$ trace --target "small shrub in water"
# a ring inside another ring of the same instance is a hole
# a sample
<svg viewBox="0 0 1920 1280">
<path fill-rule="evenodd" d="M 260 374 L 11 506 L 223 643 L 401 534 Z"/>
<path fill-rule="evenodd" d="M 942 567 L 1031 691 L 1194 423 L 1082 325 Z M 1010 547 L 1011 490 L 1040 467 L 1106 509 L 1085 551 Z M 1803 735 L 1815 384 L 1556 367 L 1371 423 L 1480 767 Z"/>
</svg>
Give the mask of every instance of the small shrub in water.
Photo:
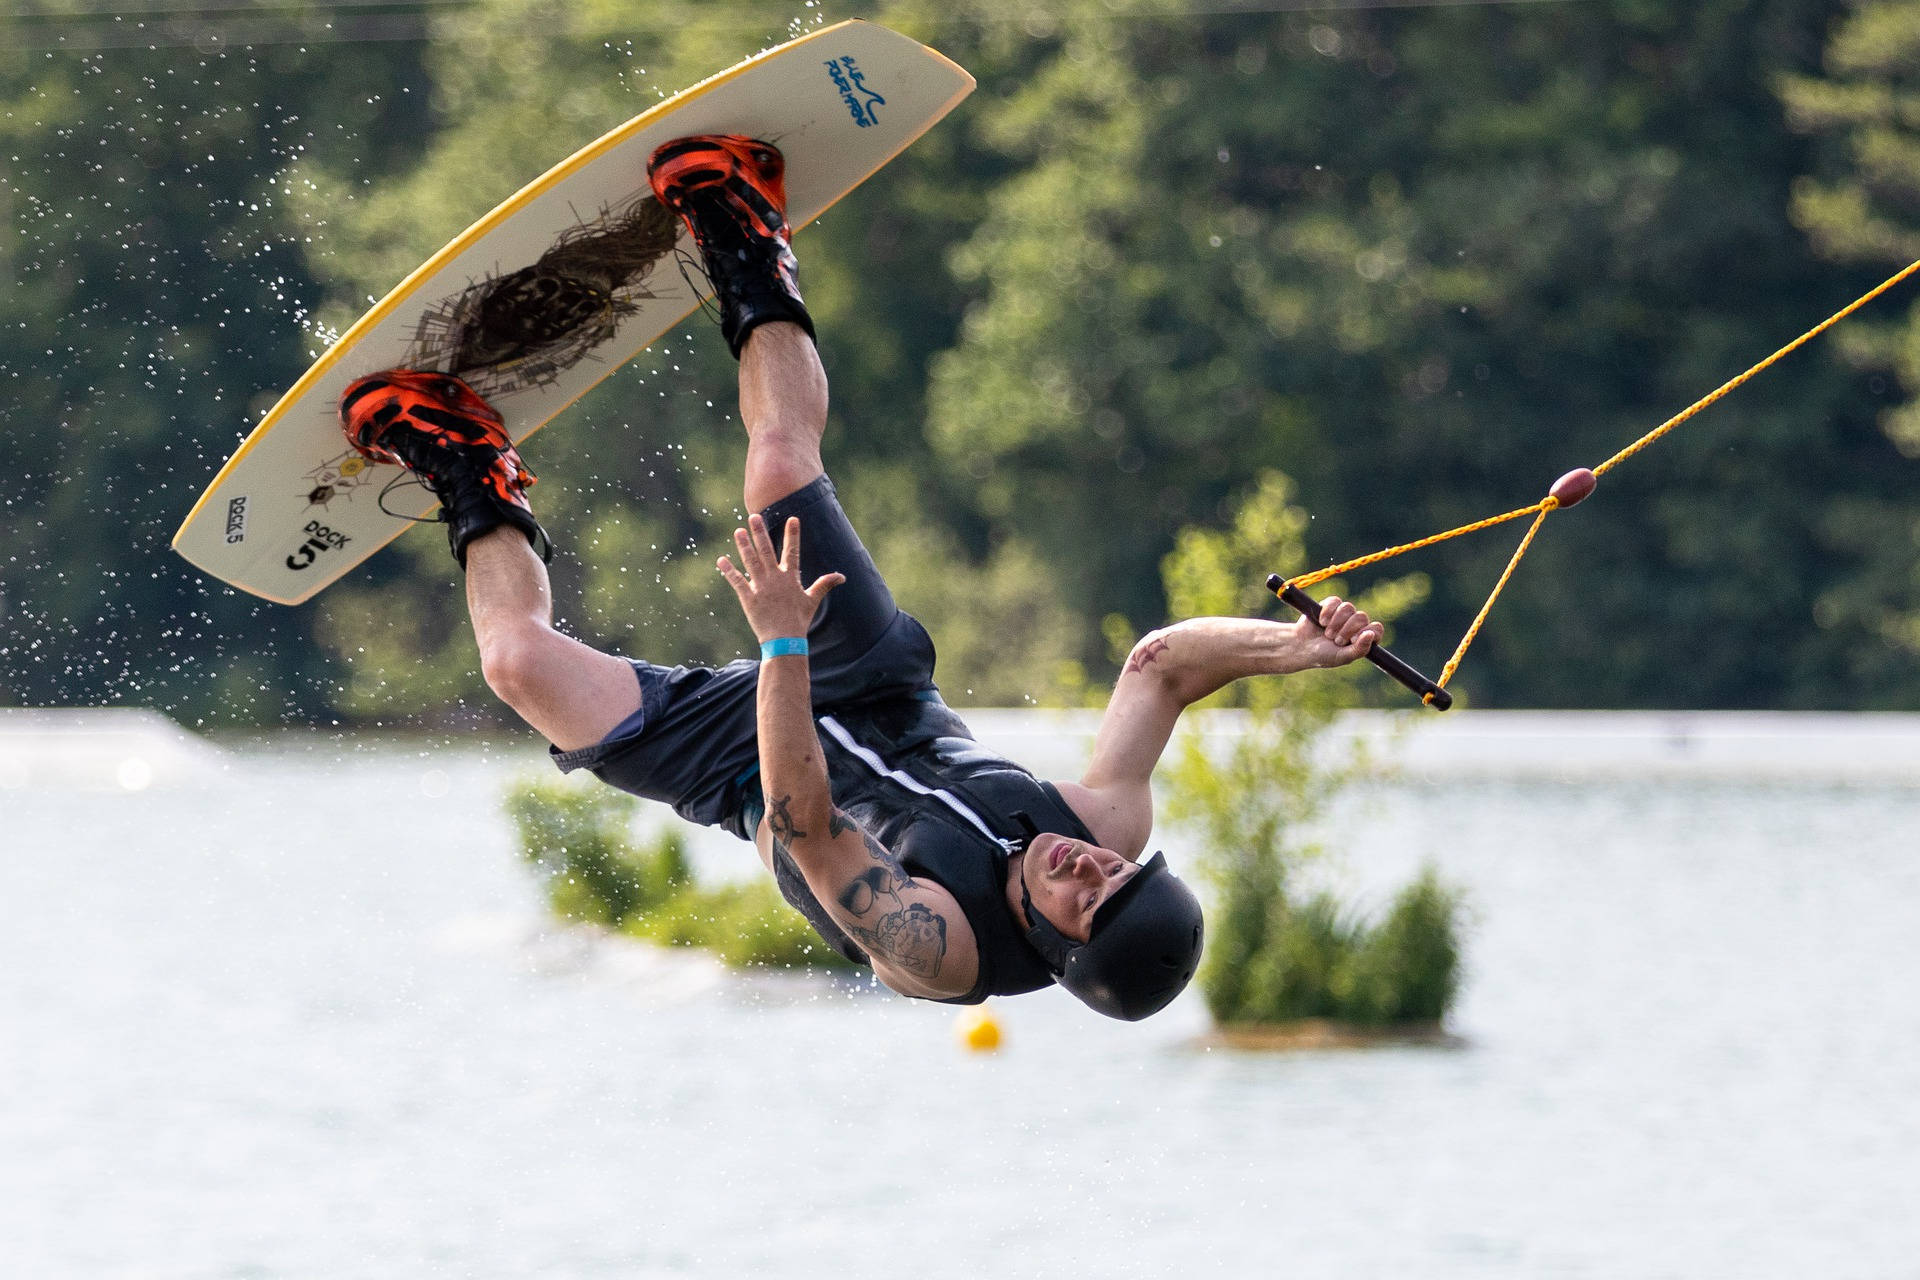
<svg viewBox="0 0 1920 1280">
<path fill-rule="evenodd" d="M 1218 902 L 1207 918 L 1207 936 L 1198 977 L 1203 996 L 1214 1019 L 1222 1024 L 1244 1019 L 1256 973 L 1255 961 L 1267 947 L 1269 936 L 1285 907 L 1281 891 L 1282 877 L 1279 861 L 1267 850 L 1252 850 L 1246 858 L 1216 860 L 1214 880 L 1220 891 Z"/>
<path fill-rule="evenodd" d="M 736 887 L 715 915 L 717 929 L 712 945 L 724 961 L 733 967 L 776 969 L 807 968 L 853 969 L 851 963 L 825 945 L 801 915 L 787 905 L 771 882 L 760 880 Z"/>
<path fill-rule="evenodd" d="M 1233 910 L 1251 903 L 1254 895 L 1227 890 L 1220 915 L 1231 945 L 1218 963 L 1239 968 L 1233 975 L 1214 974 L 1208 990 L 1210 1008 L 1220 1024 L 1270 1024 L 1314 1018 L 1373 1028 L 1441 1022 L 1459 987 L 1458 898 L 1429 868 L 1401 891 L 1385 918 L 1373 925 L 1354 917 L 1333 894 L 1321 892 L 1296 905 L 1277 887 L 1261 891 L 1268 913 L 1256 931 L 1246 929 Z"/>
<path fill-rule="evenodd" d="M 589 789 L 555 781 L 525 782 L 511 789 L 506 806 L 516 826 L 522 854 L 545 878 L 551 907 L 563 918 L 618 926 L 632 913 L 658 903 L 671 893 L 670 878 L 675 857 L 684 875 L 684 859 L 674 850 L 656 850 L 652 858 L 637 852 L 631 843 L 630 828 L 635 802 L 628 796 L 608 788 Z"/>
<path fill-rule="evenodd" d="M 563 919 L 601 924 L 662 944 L 708 948 L 733 967 L 802 968 L 850 968 L 849 963 L 822 943 L 800 915 L 764 880 L 704 889 L 694 883 L 681 832 L 669 828 L 649 846 L 636 846 L 630 831 L 638 804 L 633 797 L 606 787 L 584 787 L 556 780 L 522 782 L 510 789 L 505 806 L 516 827 L 522 855 L 545 879 L 550 908 Z"/>
<path fill-rule="evenodd" d="M 1218 893 L 1209 920 L 1199 983 L 1213 1017 L 1223 1025 L 1273 1023 L 1319 1018 L 1368 1027 L 1440 1022 L 1456 993 L 1459 956 L 1457 898 L 1429 869 L 1402 892 L 1383 921 L 1368 926 L 1325 892 L 1295 903 L 1288 892 L 1295 869 L 1317 851 L 1297 836 L 1365 761 L 1328 752 L 1323 734 L 1335 716 L 1377 687 L 1356 682 L 1378 679 L 1357 666 L 1277 681 L 1242 681 L 1211 697 L 1211 705 L 1238 705 L 1251 713 L 1232 746 L 1209 753 L 1196 734 L 1171 769 L 1172 816 L 1196 829 L 1203 846 L 1202 867 Z M 1242 615 L 1268 603 L 1245 595 L 1265 577 L 1263 565 L 1307 563 L 1302 537 L 1307 516 L 1292 504 L 1290 482 L 1269 473 L 1223 531 L 1187 528 L 1161 567 L 1168 600 L 1176 613 Z M 1424 579 L 1408 578 L 1377 587 L 1360 604 L 1377 618 L 1388 619 L 1425 596 Z"/>
<path fill-rule="evenodd" d="M 1400 892 L 1385 919 L 1368 933 L 1353 959 L 1353 1021 L 1373 1025 L 1440 1021 L 1450 1007 L 1458 989 L 1460 959 L 1458 933 L 1459 900 L 1457 892 L 1443 885 L 1430 867 Z"/>
</svg>

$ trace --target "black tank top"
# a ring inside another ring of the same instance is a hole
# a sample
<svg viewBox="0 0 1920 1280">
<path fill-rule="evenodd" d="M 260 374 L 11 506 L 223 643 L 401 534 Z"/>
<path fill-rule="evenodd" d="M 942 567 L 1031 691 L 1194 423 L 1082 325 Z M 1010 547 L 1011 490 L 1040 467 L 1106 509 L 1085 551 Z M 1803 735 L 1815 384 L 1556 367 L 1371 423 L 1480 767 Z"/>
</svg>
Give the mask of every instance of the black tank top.
<svg viewBox="0 0 1920 1280">
<path fill-rule="evenodd" d="M 965 995 L 941 1002 L 973 1005 L 993 995 L 1021 994 L 1051 985 L 1055 979 L 1011 914 L 1005 893 L 1008 859 L 1034 829 L 1092 842 L 1091 835 L 1054 787 L 1018 765 L 978 745 L 958 716 L 937 700 L 901 700 L 839 710 L 817 718 L 834 803 L 895 854 L 911 875 L 937 883 L 955 898 L 974 933 L 979 961 L 978 979 Z M 863 950 L 840 928 L 812 894 L 791 858 L 776 850 L 776 878 L 783 895 L 836 951 L 860 965 L 871 963 Z M 1030 830 L 1016 815 L 1025 814 L 1033 825 Z"/>
</svg>

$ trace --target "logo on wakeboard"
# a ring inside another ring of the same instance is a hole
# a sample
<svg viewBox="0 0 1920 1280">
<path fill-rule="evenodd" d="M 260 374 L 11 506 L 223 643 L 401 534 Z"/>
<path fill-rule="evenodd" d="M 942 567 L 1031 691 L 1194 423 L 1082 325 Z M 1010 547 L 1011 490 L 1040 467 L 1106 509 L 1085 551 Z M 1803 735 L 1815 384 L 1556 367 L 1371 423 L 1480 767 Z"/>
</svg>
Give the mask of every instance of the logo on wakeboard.
<svg viewBox="0 0 1920 1280">
<path fill-rule="evenodd" d="M 884 97 L 867 87 L 855 59 L 851 55 L 829 60 L 824 64 L 857 126 L 863 128 L 870 127 L 879 123 L 873 107 L 886 104 Z"/>
<path fill-rule="evenodd" d="M 306 541 L 291 555 L 286 558 L 286 566 L 293 571 L 303 571 L 312 566 L 321 554 L 334 549 L 342 548 L 351 541 L 350 536 L 340 533 L 317 521 L 309 521 L 305 527 Z"/>
<path fill-rule="evenodd" d="M 229 500 L 225 523 L 225 542 L 229 545 L 235 545 L 244 541 L 247 531 L 248 496 L 242 495 Z"/>
<path fill-rule="evenodd" d="M 309 505 L 325 508 L 336 498 L 351 498 L 353 492 L 371 481 L 374 477 L 371 465 L 364 457 L 355 451 L 349 450 L 304 473 L 304 478 L 312 482 L 305 496 Z"/>
</svg>

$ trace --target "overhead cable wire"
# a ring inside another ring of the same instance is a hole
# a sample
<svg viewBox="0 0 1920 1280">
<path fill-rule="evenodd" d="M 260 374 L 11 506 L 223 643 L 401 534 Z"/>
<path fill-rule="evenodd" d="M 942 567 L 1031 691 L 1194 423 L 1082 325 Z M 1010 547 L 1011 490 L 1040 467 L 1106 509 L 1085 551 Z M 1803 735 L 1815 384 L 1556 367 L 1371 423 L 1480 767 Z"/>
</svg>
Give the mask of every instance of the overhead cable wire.
<svg viewBox="0 0 1920 1280">
<path fill-rule="evenodd" d="M 293 44 L 316 45 L 428 39 L 433 18 L 447 10 L 484 7 L 483 0 L 244 0 L 166 0 L 130 8 L 80 2 L 30 13 L 0 14 L 0 43 L 15 50 L 88 52 L 122 49 L 195 47 L 207 52 L 225 48 Z M 1169 21 L 1295 13 L 1328 13 L 1457 8 L 1519 8 L 1590 3 L 1594 0 L 1214 0 L 1199 0 L 1154 11 L 1104 15 L 1109 21 Z M 913 20 L 913 26 L 933 29 L 1015 23 L 1032 26 L 1083 20 L 1084 15 L 1055 13 L 1032 5 L 998 14 L 954 14 Z M 700 25 L 755 29 L 797 20 L 785 0 L 778 4 L 735 7 L 717 24 L 712 4 L 695 6 Z M 345 24 L 328 19 L 330 13 L 356 16 Z"/>
</svg>

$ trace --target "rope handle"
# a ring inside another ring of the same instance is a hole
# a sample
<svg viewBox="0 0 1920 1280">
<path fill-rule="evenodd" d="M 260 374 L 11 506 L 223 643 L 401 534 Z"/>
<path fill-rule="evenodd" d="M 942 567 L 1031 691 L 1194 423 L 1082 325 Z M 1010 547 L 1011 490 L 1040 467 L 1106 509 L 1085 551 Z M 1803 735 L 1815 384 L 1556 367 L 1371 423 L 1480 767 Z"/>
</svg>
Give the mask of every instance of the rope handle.
<svg viewBox="0 0 1920 1280">
<path fill-rule="evenodd" d="M 1386 674 L 1419 696 L 1424 703 L 1442 712 L 1453 705 L 1452 695 L 1441 685 L 1431 680 L 1382 645 L 1376 644 L 1369 648 L 1366 658 Z M 1298 587 L 1286 581 L 1278 574 L 1270 574 L 1266 584 L 1282 601 L 1319 626 L 1321 604 Z"/>
</svg>

